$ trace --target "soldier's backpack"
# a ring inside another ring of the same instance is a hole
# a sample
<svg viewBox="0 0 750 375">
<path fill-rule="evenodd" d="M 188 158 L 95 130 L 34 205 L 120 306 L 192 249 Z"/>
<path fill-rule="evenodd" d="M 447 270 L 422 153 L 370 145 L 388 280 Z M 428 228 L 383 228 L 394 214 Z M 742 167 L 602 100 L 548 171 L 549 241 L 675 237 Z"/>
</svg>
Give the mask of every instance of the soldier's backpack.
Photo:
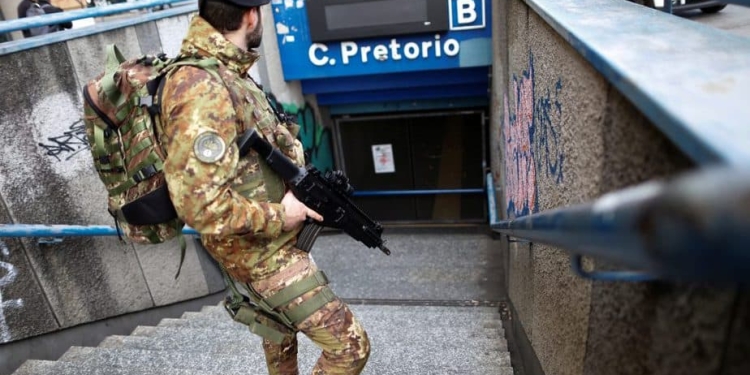
<svg viewBox="0 0 750 375">
<path fill-rule="evenodd" d="M 157 244 L 179 236 L 184 257 L 185 241 L 181 234 L 184 223 L 179 219 L 169 196 L 163 172 L 163 167 L 166 154 L 161 145 L 158 131 L 159 127 L 160 98 L 165 76 L 176 67 L 184 65 L 197 66 L 216 73 L 216 59 L 179 58 L 169 59 L 163 54 L 156 56 L 144 56 L 126 61 L 115 45 L 109 45 L 107 49 L 107 60 L 105 72 L 89 82 L 83 87 L 84 107 L 84 122 L 95 168 L 108 193 L 108 210 L 115 220 L 115 224 L 125 237 L 137 243 Z"/>
</svg>

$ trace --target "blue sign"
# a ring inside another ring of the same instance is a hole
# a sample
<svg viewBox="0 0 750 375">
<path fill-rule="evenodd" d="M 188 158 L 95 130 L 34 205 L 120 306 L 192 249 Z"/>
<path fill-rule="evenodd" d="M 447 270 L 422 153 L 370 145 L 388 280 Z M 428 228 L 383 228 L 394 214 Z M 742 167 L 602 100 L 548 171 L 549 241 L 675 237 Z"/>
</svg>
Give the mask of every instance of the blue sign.
<svg viewBox="0 0 750 375">
<path fill-rule="evenodd" d="M 448 0 L 450 31 L 443 33 L 434 33 L 415 35 L 397 35 L 387 38 L 349 40 L 327 43 L 311 43 L 304 0 L 271 0 L 284 75 L 286 80 L 294 80 L 431 70 L 450 69 L 492 65 L 491 26 L 491 13 L 486 0 Z"/>
<path fill-rule="evenodd" d="M 487 15 L 485 7 L 485 2 L 482 0 L 449 0 L 449 10 L 450 30 L 460 30 L 481 29 L 486 28 L 487 24 L 486 21 Z"/>
</svg>

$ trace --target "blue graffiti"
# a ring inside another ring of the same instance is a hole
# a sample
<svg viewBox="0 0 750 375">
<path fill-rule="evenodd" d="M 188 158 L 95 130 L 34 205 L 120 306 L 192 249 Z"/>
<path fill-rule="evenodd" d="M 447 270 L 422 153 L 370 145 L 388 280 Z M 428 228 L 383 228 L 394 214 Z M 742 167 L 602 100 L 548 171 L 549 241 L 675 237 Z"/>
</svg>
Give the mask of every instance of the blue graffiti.
<svg viewBox="0 0 750 375">
<path fill-rule="evenodd" d="M 561 145 L 561 135 L 558 128 L 561 122 L 562 110 L 562 105 L 558 98 L 562 89 L 562 80 L 559 78 L 555 85 L 553 94 L 548 87 L 544 96 L 536 100 L 535 109 L 535 118 L 531 135 L 532 137 L 531 142 L 535 149 L 535 154 L 540 157 L 536 158 L 537 169 L 546 171 L 546 176 L 554 179 L 557 184 L 563 183 L 563 172 L 564 156 Z M 538 138 L 534 139 L 535 134 Z"/>
<path fill-rule="evenodd" d="M 539 212 L 538 179 L 544 177 L 549 178 L 557 184 L 563 183 L 564 155 L 560 127 L 562 120 L 563 105 L 560 100 L 563 84 L 560 78 L 554 85 L 554 89 L 548 88 L 542 89 L 543 93 L 539 96 L 535 73 L 534 55 L 529 52 L 529 66 L 520 76 L 513 74 L 511 93 L 515 94 L 514 106 L 510 106 L 507 94 L 504 101 L 505 111 L 502 133 L 505 146 L 504 155 L 506 182 L 506 211 L 509 217 L 517 217 Z"/>
</svg>

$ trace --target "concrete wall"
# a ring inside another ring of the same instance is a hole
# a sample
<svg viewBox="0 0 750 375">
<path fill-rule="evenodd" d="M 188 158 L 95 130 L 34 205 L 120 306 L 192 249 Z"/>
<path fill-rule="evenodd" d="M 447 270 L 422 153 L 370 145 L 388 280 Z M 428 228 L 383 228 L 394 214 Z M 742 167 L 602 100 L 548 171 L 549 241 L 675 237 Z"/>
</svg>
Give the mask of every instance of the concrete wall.
<svg viewBox="0 0 750 375">
<path fill-rule="evenodd" d="M 672 175 L 692 167 L 691 162 L 674 146 L 625 98 L 523 1 L 512 0 L 496 6 L 495 52 L 493 112 L 493 173 L 498 182 L 502 214 L 510 218 L 592 200 L 608 192 L 651 179 Z M 504 239 L 501 243 L 509 258 L 509 292 L 514 324 L 513 333 L 519 345 L 515 358 L 526 372 L 560 375 L 589 374 L 731 374 L 749 371 L 736 356 L 743 344 L 737 335 L 747 333 L 747 297 L 732 286 L 725 287 L 666 283 L 633 284 L 592 282 L 576 277 L 570 270 L 568 254 L 556 248 Z M 588 266 L 603 270 L 612 267 L 589 259 Z"/>
<path fill-rule="evenodd" d="M 0 0 L 0 13 L 1 11 L 5 20 L 17 19 L 17 7 L 21 1 L 9 0 Z M 18 31 L 10 33 L 11 38 L 15 40 L 23 38 L 22 32 Z"/>
<path fill-rule="evenodd" d="M 86 224 L 114 225 L 106 209 L 106 192 L 94 171 L 81 120 L 82 106 L 81 86 L 103 70 L 105 45 L 115 42 L 126 56 L 134 57 L 142 53 L 162 51 L 175 54 L 189 23 L 189 16 L 180 16 L 2 56 L 0 56 L 0 82 L 4 90 L 0 100 L 0 141 L 4 145 L 0 149 L 0 223 Z M 116 237 L 67 238 L 60 244 L 38 244 L 36 239 L 0 239 L 0 322 L 0 344 L 7 343 L 87 323 L 209 295 L 225 289 L 220 275 L 208 258 L 189 241 L 187 256 L 179 279 L 174 279 L 180 256 L 179 244 L 175 241 L 159 245 L 143 246 L 120 242 Z"/>
</svg>

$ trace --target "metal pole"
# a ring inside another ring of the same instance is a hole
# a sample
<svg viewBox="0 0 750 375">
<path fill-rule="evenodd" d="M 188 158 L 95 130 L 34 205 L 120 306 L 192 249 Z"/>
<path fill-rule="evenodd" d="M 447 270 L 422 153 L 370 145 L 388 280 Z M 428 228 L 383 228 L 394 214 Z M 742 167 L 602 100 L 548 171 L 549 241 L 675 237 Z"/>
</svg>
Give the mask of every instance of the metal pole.
<svg viewBox="0 0 750 375">
<path fill-rule="evenodd" d="M 90 226 L 66 225 L 20 224 L 0 224 L 0 237 L 45 237 L 49 238 L 66 237 L 101 236 L 115 236 L 119 233 L 116 228 L 109 226 L 96 225 Z M 192 228 L 186 227 L 183 230 L 183 234 L 190 235 L 196 235 L 199 233 Z"/>
<path fill-rule="evenodd" d="M 600 258 L 659 277 L 678 280 L 735 281 L 750 281 L 750 174 L 750 169 L 721 169 L 694 173 L 669 182 L 652 182 L 609 194 L 591 203 L 557 209 L 502 222 L 492 226 L 493 230 L 512 236 L 562 247 L 572 253 Z"/>
<path fill-rule="evenodd" d="M 186 5 L 194 3 L 192 1 L 178 0 L 146 0 L 129 3 L 125 3 L 100 7 L 75 10 L 33 17 L 16 19 L 12 20 L 0 21 L 0 34 L 15 31 L 36 27 L 72 21 L 80 19 L 95 17 L 101 17 L 125 12 L 133 10 L 156 7 L 162 5 L 182 3 Z"/>
</svg>

